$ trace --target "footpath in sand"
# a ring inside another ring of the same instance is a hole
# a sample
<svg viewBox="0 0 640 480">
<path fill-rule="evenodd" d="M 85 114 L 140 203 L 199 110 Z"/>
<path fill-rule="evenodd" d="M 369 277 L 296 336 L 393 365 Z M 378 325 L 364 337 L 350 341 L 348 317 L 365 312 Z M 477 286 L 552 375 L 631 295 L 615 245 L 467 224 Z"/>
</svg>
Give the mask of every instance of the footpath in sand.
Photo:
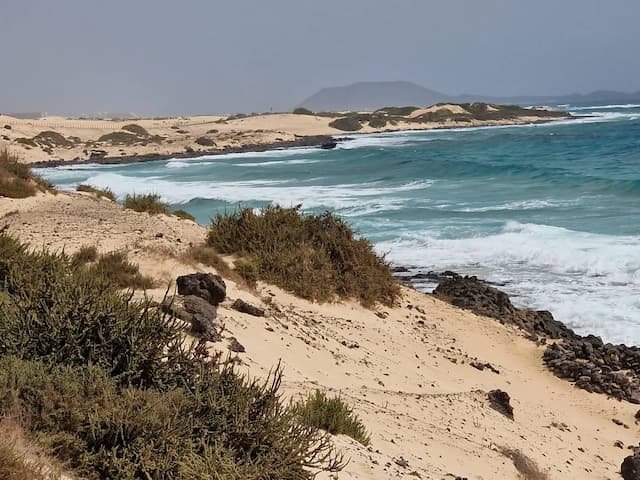
<svg viewBox="0 0 640 480">
<path fill-rule="evenodd" d="M 420 478 L 425 479 L 521 479 L 522 462 L 511 458 L 505 450 L 518 451 L 533 460 L 550 479 L 617 479 L 621 460 L 630 454 L 626 446 L 637 444 L 638 427 L 633 419 L 638 406 L 581 390 L 554 376 L 542 365 L 543 348 L 524 338 L 522 333 L 488 318 L 478 316 L 405 287 L 399 307 L 368 310 L 355 303 L 314 304 L 262 283 L 254 291 L 226 279 L 228 297 L 219 310 L 219 319 L 226 325 L 225 337 L 235 337 L 245 347 L 240 368 L 252 376 L 264 377 L 280 361 L 285 371 L 283 389 L 291 397 L 318 388 L 340 395 L 352 405 L 371 433 L 371 447 L 363 447 L 345 436 L 334 440 L 351 460 L 345 470 L 337 474 L 321 474 L 319 478 L 362 479 Z M 0 199 L 0 227 L 35 246 L 72 253 L 82 245 L 96 245 L 100 251 L 127 250 L 130 260 L 139 264 L 142 272 L 173 286 L 178 275 L 213 269 L 181 260 L 182 251 L 205 240 L 206 228 L 175 217 L 134 212 L 87 194 L 44 194 L 23 200 Z M 486 393 L 495 388 L 509 393 L 514 411 L 513 421 L 490 407 Z M 237 297 L 267 309 L 264 319 L 233 311 L 230 305 Z M 491 364 L 499 373 L 487 368 L 481 371 L 469 365 L 473 360 Z M 228 339 L 210 346 L 227 352 Z M 166 288 L 159 288 L 148 293 L 160 299 Z"/>
</svg>

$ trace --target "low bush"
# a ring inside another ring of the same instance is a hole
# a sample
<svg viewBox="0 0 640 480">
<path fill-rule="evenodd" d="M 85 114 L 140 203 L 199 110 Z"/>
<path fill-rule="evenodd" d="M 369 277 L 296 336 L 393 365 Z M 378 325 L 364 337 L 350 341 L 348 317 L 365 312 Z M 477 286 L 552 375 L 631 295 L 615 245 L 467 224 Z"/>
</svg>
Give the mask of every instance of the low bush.
<svg viewBox="0 0 640 480">
<path fill-rule="evenodd" d="M 123 203 L 124 207 L 139 212 L 147 212 L 151 214 L 169 214 L 170 212 L 167 204 L 160 200 L 160 195 L 156 194 L 143 194 L 139 195 L 135 194 L 127 194 Z"/>
<path fill-rule="evenodd" d="M 191 221 L 195 222 L 196 220 L 194 216 L 185 210 L 180 209 L 172 212 L 172 215 L 176 216 L 181 219 L 191 220 Z"/>
<path fill-rule="evenodd" d="M 74 142 L 66 138 L 61 134 L 57 132 L 53 131 L 44 131 L 39 133 L 33 137 L 34 142 L 42 146 L 53 147 L 70 147 L 74 145 Z"/>
<path fill-rule="evenodd" d="M 150 135 L 149 134 L 147 130 L 143 127 L 137 124 L 129 124 L 122 127 L 122 130 L 129 132 L 142 137 L 146 137 Z"/>
<path fill-rule="evenodd" d="M 198 137 L 195 141 L 196 144 L 203 146 L 212 147 L 210 146 L 215 146 L 216 144 L 213 140 L 205 136 L 201 136 L 203 137 Z"/>
<path fill-rule="evenodd" d="M 142 140 L 138 135 L 130 133 L 123 131 L 117 131 L 102 135 L 98 138 L 98 142 L 102 142 L 109 143 L 115 145 L 133 145 L 142 141 Z"/>
<path fill-rule="evenodd" d="M 116 201 L 116 197 L 112 190 L 108 188 L 101 189 L 88 185 L 84 184 L 80 184 L 76 187 L 76 191 L 82 192 L 91 193 L 101 198 L 106 198 L 112 201 Z"/>
<path fill-rule="evenodd" d="M 404 117 L 409 115 L 420 108 L 416 106 L 407 106 L 405 107 L 386 107 L 376 110 L 373 114 L 384 114 L 394 116 L 400 116 Z"/>
<path fill-rule="evenodd" d="M 362 129 L 362 125 L 358 119 L 358 118 L 352 116 L 346 117 L 339 118 L 330 122 L 329 126 L 336 129 L 344 131 L 357 131 Z"/>
<path fill-rule="evenodd" d="M 369 126 L 373 128 L 384 128 L 387 124 L 387 119 L 383 116 L 378 115 L 374 115 L 369 122 Z"/>
<path fill-rule="evenodd" d="M 122 252 L 113 252 L 104 254 L 99 257 L 96 264 L 93 268 L 99 273 L 121 288 L 144 289 L 149 289 L 154 288 L 155 282 L 152 278 L 141 274 L 138 265 L 128 262 L 126 253 Z"/>
<path fill-rule="evenodd" d="M 248 207 L 232 213 L 219 214 L 213 219 L 208 235 L 208 244 L 221 253 L 238 255 L 256 264 L 258 278 L 286 289 L 304 298 L 317 301 L 330 301 L 336 298 L 355 298 L 367 307 L 379 302 L 386 305 L 393 305 L 399 294 L 399 288 L 386 261 L 375 253 L 370 242 L 363 238 L 357 238 L 349 226 L 342 220 L 329 212 L 319 215 L 306 215 L 301 213 L 300 207 L 286 208 L 268 206 L 258 213 Z"/>
<path fill-rule="evenodd" d="M 4 288 L 0 300 L 0 413 L 24 419 L 29 432 L 53 455 L 63 461 L 85 479 L 224 480 L 311 480 L 314 476 L 308 468 L 340 469 L 344 464 L 320 429 L 303 423 L 291 406 L 284 405 L 279 394 L 282 372 L 277 368 L 265 382 L 251 381 L 234 370 L 231 362 L 221 362 L 209 356 L 206 346 L 186 343 L 179 322 L 161 313 L 151 301 L 135 301 L 94 270 L 74 266 L 66 255 L 32 250 L 10 237 L 0 234 L 0 284 Z"/>
<path fill-rule="evenodd" d="M 254 259 L 250 258 L 243 258 L 235 261 L 234 264 L 234 269 L 238 274 L 249 286 L 254 287 L 259 279 L 259 268 L 258 264 Z"/>
<path fill-rule="evenodd" d="M 72 264 L 77 266 L 84 265 L 88 263 L 96 262 L 98 258 L 98 254 L 97 247 L 93 245 L 84 245 L 71 256 Z"/>
<path fill-rule="evenodd" d="M 314 112 L 306 108 L 302 107 L 297 107 L 299 108 L 295 108 L 292 113 L 294 114 L 303 115 L 314 115 Z"/>
<path fill-rule="evenodd" d="M 349 405 L 338 396 L 333 397 L 329 397 L 323 392 L 317 389 L 314 393 L 310 394 L 304 399 L 294 404 L 293 410 L 301 419 L 304 424 L 322 429 L 334 435 L 343 434 L 352 438 L 365 446 L 370 445 L 370 436 L 362 422 Z"/>
</svg>

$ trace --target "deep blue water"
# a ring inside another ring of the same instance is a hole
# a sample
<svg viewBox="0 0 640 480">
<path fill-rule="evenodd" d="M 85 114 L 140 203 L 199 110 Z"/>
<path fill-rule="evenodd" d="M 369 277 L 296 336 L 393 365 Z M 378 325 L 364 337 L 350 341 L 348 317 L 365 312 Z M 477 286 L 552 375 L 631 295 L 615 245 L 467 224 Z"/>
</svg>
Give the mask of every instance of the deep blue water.
<svg viewBox="0 0 640 480">
<path fill-rule="evenodd" d="M 215 212 L 240 206 L 256 207 L 273 202 L 286 206 L 301 204 L 306 211 L 334 210 L 374 242 L 393 262 L 423 270 L 451 269 L 501 282 L 519 305 L 552 310 L 555 317 L 584 332 L 599 334 L 611 341 L 640 344 L 640 106 L 606 107 L 572 109 L 577 114 L 594 115 L 580 120 L 541 125 L 355 136 L 335 150 L 304 149 L 110 166 L 87 165 L 44 170 L 42 174 L 62 188 L 74 188 L 79 182 L 112 189 L 116 194 L 156 192 L 174 206 L 188 210 L 204 224 Z"/>
</svg>

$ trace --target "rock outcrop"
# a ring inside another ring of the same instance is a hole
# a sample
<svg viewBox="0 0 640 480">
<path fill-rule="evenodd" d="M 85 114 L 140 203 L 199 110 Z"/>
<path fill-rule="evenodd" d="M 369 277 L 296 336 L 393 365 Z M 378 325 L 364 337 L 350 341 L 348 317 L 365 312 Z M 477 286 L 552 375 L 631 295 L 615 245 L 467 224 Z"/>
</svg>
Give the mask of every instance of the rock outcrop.
<svg viewBox="0 0 640 480">
<path fill-rule="evenodd" d="M 215 306 L 219 305 L 226 298 L 226 285 L 221 276 L 208 273 L 195 273 L 177 277 L 178 294 L 183 295 L 192 295 L 200 298 Z"/>
</svg>

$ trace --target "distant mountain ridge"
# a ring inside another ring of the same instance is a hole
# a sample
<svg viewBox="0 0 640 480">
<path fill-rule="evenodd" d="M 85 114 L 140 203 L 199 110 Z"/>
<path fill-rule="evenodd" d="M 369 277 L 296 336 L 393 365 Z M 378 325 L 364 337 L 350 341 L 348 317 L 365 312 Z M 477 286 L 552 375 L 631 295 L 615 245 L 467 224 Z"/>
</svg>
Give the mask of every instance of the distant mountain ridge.
<svg viewBox="0 0 640 480">
<path fill-rule="evenodd" d="M 324 88 L 301 102 L 298 106 L 315 111 L 370 111 L 389 106 L 424 106 L 446 102 L 460 103 L 473 102 L 483 102 L 501 104 L 530 105 L 591 105 L 640 103 L 640 91 L 629 93 L 613 91 L 601 90 L 585 94 L 573 94 L 557 96 L 520 96 L 504 97 L 469 94 L 453 96 L 406 81 L 388 81 L 383 82 L 358 82 L 344 86 Z"/>
</svg>

